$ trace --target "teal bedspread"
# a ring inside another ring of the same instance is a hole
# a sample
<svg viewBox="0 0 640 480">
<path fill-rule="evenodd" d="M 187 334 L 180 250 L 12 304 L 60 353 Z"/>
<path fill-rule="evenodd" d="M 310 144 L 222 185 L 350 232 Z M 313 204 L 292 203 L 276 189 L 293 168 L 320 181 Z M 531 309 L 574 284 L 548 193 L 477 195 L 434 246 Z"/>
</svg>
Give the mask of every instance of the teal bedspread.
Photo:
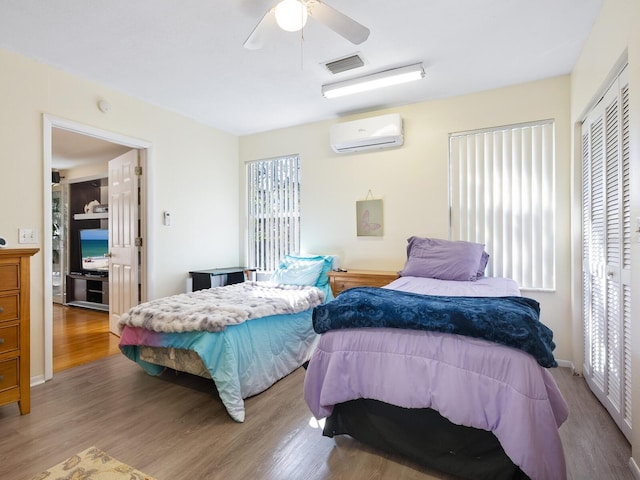
<svg viewBox="0 0 640 480">
<path fill-rule="evenodd" d="M 159 375 L 166 367 L 145 362 L 139 358 L 139 346 L 176 348 L 195 351 L 202 360 L 216 385 L 220 397 L 230 416 L 237 422 L 243 422 L 245 418 L 244 399 L 264 391 L 277 381 L 290 373 L 309 359 L 318 336 L 312 328 L 311 309 L 297 314 L 275 315 L 249 320 L 241 324 L 229 326 L 221 332 L 197 332 L 163 333 L 125 326 L 121 333 L 120 348 L 123 354 L 140 365 L 150 375 Z"/>
</svg>

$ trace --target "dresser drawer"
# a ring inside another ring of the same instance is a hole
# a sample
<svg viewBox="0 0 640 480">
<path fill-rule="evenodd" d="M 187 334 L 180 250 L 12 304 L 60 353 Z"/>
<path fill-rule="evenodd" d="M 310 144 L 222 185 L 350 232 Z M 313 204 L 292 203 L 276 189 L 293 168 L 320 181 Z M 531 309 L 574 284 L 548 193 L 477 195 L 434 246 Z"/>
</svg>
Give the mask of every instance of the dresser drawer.
<svg viewBox="0 0 640 480">
<path fill-rule="evenodd" d="M 15 293 L 15 294 L 4 295 L 0 295 L 0 322 L 12 320 L 17 320 L 19 317 L 19 294 Z"/>
<path fill-rule="evenodd" d="M 14 325 L 2 327 L 0 323 L 0 354 L 15 351 L 19 349 L 19 325 Z"/>
<path fill-rule="evenodd" d="M 350 288 L 364 286 L 381 287 L 386 285 L 398 278 L 397 272 L 389 271 L 381 271 L 354 270 L 345 272 L 329 272 L 330 283 L 333 294 L 336 295 L 341 292 Z"/>
<path fill-rule="evenodd" d="M 5 361 L 0 362 L 0 392 L 14 388 L 16 388 L 18 385 L 19 360 L 16 358 Z"/>
<path fill-rule="evenodd" d="M 5 263 L 0 265 L 0 291 L 13 290 L 18 290 L 20 287 L 20 282 L 19 265 L 14 263 Z"/>
<path fill-rule="evenodd" d="M 344 279 L 335 279 L 334 284 L 336 290 L 341 291 L 351 288 L 363 286 L 380 287 L 384 286 L 388 284 L 397 278 L 397 276 L 383 277 L 376 276 L 378 277 L 363 277 Z"/>
</svg>

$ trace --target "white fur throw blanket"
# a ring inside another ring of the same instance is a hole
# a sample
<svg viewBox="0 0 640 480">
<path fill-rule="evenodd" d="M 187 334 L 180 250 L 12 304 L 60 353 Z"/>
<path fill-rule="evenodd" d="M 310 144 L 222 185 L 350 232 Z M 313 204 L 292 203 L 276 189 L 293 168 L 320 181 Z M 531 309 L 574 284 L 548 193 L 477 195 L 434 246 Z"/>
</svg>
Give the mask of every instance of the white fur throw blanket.
<svg viewBox="0 0 640 480">
<path fill-rule="evenodd" d="M 238 324 L 250 319 L 279 314 L 298 313 L 317 306 L 324 301 L 324 294 L 317 287 L 289 285 L 279 285 L 266 282 L 246 282 L 166 297 L 143 303 L 130 309 L 119 321 L 120 328 L 125 325 L 160 332 L 177 332 L 200 331 L 217 332 L 222 330 L 228 325 Z"/>
</svg>

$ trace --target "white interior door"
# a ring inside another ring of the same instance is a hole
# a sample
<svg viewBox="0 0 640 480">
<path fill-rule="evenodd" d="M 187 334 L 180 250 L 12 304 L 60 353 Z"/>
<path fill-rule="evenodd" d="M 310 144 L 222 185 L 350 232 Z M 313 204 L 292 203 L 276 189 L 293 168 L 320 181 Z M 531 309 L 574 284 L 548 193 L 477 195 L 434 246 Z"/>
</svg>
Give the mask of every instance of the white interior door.
<svg viewBox="0 0 640 480">
<path fill-rule="evenodd" d="M 119 333 L 117 327 L 120 317 L 133 306 L 138 304 L 140 299 L 139 280 L 139 246 L 136 246 L 136 241 L 139 236 L 139 194 L 138 174 L 139 170 L 139 151 L 134 149 L 108 162 L 109 164 L 108 175 L 109 189 L 109 244 L 111 257 L 109 264 L 109 317 L 110 331 L 115 334 Z"/>
<path fill-rule="evenodd" d="M 585 379 L 594 393 L 605 406 L 627 438 L 631 439 L 631 284 L 631 247 L 629 111 L 629 90 L 626 69 L 586 119 L 582 127 L 583 149 L 583 312 L 585 332 Z"/>
</svg>

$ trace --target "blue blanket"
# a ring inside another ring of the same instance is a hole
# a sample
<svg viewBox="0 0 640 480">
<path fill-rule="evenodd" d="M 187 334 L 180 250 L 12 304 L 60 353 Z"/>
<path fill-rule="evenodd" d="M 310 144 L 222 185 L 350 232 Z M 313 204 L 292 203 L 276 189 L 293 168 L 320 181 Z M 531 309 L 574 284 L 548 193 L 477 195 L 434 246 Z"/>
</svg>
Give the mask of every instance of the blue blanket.
<svg viewBox="0 0 640 480">
<path fill-rule="evenodd" d="M 552 353 L 555 348 L 552 331 L 539 321 L 539 302 L 525 297 L 466 297 L 432 296 L 374 287 L 357 287 L 342 292 L 335 300 L 313 308 L 313 327 L 317 333 L 344 328 L 385 327 L 435 331 L 462 335 L 484 339 L 519 349 L 531 354 L 542 367 L 556 367 L 557 363 Z"/>
</svg>

